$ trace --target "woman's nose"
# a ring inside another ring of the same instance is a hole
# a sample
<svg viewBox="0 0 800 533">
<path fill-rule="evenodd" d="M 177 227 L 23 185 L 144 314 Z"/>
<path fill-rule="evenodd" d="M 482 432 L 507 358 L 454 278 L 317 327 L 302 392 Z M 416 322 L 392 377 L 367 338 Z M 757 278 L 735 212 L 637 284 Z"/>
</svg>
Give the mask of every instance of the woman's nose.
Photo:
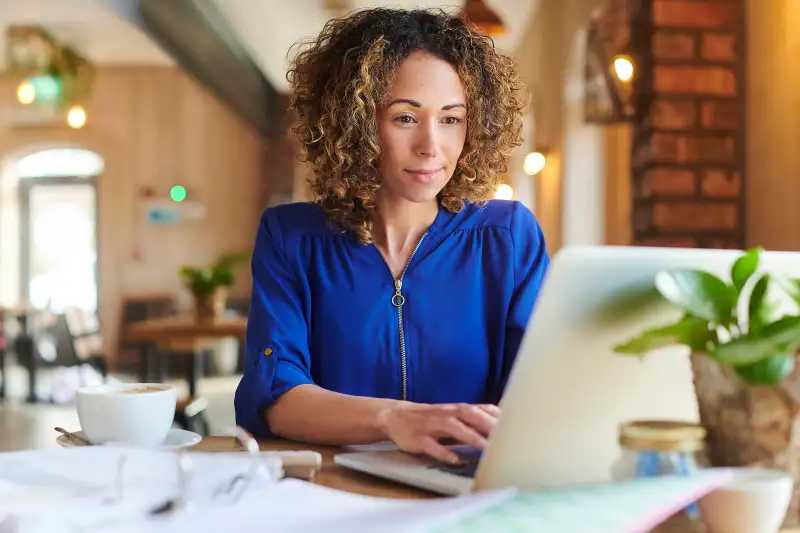
<svg viewBox="0 0 800 533">
<path fill-rule="evenodd" d="M 437 157 L 439 150 L 438 132 L 435 123 L 432 124 L 427 124 L 419 130 L 419 137 L 418 135 L 416 150 L 419 155 L 427 157 Z"/>
</svg>

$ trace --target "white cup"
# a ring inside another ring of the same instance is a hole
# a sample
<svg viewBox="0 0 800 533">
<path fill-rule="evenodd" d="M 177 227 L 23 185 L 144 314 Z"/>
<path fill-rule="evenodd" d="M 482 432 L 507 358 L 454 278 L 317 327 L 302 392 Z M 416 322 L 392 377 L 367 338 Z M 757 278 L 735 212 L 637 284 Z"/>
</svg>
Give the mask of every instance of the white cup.
<svg viewBox="0 0 800 533">
<path fill-rule="evenodd" d="M 792 476 L 780 470 L 760 468 L 729 468 L 733 475 L 732 480 L 704 497 L 698 503 L 701 517 L 710 533 L 778 533 L 787 513 L 794 487 L 794 480 Z"/>
<path fill-rule="evenodd" d="M 163 443 L 173 423 L 176 406 L 176 392 L 174 386 L 157 383 L 135 383 L 131 384 L 102 385 L 81 388 L 77 391 L 76 400 L 78 416 L 84 436 L 94 444 L 118 443 L 141 447 L 154 447 Z"/>
</svg>

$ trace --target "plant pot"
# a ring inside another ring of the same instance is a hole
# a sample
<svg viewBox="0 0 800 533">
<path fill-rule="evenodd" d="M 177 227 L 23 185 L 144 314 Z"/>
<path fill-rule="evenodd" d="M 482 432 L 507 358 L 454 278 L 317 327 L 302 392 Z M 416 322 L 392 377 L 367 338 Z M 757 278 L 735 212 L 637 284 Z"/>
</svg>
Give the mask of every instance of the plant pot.
<svg viewBox="0 0 800 533">
<path fill-rule="evenodd" d="M 218 287 L 212 295 L 212 306 L 214 310 L 215 317 L 221 317 L 225 312 L 227 307 L 228 299 L 228 291 L 227 287 Z"/>
<path fill-rule="evenodd" d="M 709 462 L 716 467 L 755 466 L 784 470 L 800 481 L 800 479 L 800 373 L 794 372 L 776 386 L 752 386 L 740 380 L 729 367 L 722 366 L 702 354 L 696 354 L 692 356 L 695 389 L 701 422 L 707 432 L 707 450 Z M 800 482 L 795 485 L 790 507 L 783 528 L 794 528 L 800 524 Z"/>
<path fill-rule="evenodd" d="M 219 287 L 208 296 L 203 297 L 194 295 L 194 304 L 195 320 L 198 322 L 210 322 L 222 316 L 226 310 L 228 294 L 226 287 Z"/>
</svg>

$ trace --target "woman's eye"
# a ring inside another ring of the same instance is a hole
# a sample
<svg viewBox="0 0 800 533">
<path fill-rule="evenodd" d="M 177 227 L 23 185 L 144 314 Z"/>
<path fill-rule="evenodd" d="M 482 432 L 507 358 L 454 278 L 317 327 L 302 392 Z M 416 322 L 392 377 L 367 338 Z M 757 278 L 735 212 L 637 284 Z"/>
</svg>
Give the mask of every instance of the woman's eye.
<svg viewBox="0 0 800 533">
<path fill-rule="evenodd" d="M 412 116 L 406 115 L 402 115 L 404 116 L 399 116 L 394 119 L 397 122 L 404 124 L 409 124 L 414 122 L 414 120 Z"/>
<path fill-rule="evenodd" d="M 444 119 L 444 123 L 450 125 L 454 125 L 462 123 L 462 119 L 458 117 L 447 117 Z"/>
</svg>

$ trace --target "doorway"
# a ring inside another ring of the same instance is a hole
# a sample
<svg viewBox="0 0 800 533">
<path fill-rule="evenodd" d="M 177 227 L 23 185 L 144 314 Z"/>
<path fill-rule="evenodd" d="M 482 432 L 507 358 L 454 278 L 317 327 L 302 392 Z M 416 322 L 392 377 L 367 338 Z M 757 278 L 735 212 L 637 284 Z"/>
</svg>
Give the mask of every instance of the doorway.
<svg viewBox="0 0 800 533">
<path fill-rule="evenodd" d="M 20 236 L 20 286 L 22 299 L 35 309 L 46 309 L 55 313 L 63 313 L 67 308 L 75 307 L 96 313 L 98 303 L 97 226 L 97 200 L 96 181 L 102 170 L 102 160 L 94 152 L 78 149 L 53 149 L 33 153 L 19 160 L 17 166 L 19 173 Z"/>
<path fill-rule="evenodd" d="M 61 313 L 68 307 L 77 307 L 91 311 L 97 311 L 97 282 L 96 195 L 93 180 L 89 181 L 77 178 L 44 178 L 23 181 L 21 185 L 22 238 L 23 248 L 21 259 L 22 287 L 24 299 L 34 308 Z"/>
</svg>

